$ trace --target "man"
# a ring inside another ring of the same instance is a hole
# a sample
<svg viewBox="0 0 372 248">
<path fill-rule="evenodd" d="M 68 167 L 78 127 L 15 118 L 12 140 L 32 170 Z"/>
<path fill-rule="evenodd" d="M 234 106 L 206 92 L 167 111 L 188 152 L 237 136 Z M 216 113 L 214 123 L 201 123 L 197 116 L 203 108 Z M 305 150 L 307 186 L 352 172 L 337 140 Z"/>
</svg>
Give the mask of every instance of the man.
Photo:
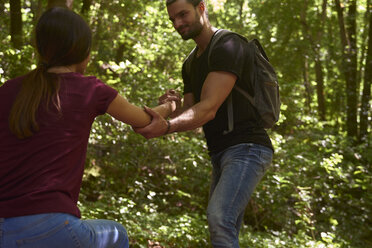
<svg viewBox="0 0 372 248">
<path fill-rule="evenodd" d="M 259 118 L 247 99 L 233 90 L 235 83 L 244 88 L 243 82 L 244 76 L 244 43 L 237 35 L 230 35 L 223 37 L 213 48 L 209 63 L 208 62 L 209 43 L 217 29 L 212 27 L 208 19 L 206 7 L 204 0 L 166 0 L 167 10 L 174 27 L 184 40 L 193 39 L 196 44 L 196 56 L 192 59 L 190 74 L 183 65 L 182 73 L 184 84 L 184 92 L 183 107 L 178 109 L 177 116 L 168 121 L 149 109 L 145 108 L 153 117 L 152 123 L 147 127 L 134 130 L 149 139 L 170 133 L 190 130 L 203 126 L 204 131 L 213 167 L 212 179 L 207 213 L 211 242 L 214 247 L 239 247 L 238 239 L 239 231 L 247 204 L 254 189 L 271 163 L 273 150 L 270 139 L 264 129 L 259 124 Z M 231 92 L 233 97 L 234 119 L 234 129 L 230 132 L 225 132 L 228 128 L 227 105 L 226 100 Z M 177 94 L 171 89 L 159 99 L 163 102 L 177 99 Z"/>
</svg>

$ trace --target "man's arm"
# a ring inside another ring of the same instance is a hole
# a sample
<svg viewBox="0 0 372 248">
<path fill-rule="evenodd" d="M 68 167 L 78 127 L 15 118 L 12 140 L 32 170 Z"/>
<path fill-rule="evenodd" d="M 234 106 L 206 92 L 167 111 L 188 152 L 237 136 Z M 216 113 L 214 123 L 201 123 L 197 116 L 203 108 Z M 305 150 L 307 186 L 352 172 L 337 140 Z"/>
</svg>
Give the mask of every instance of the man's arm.
<svg viewBox="0 0 372 248">
<path fill-rule="evenodd" d="M 155 112 L 145 108 L 145 109 L 153 118 L 151 124 L 144 128 L 135 129 L 136 132 L 141 134 L 147 139 L 161 136 L 166 133 L 178 132 L 190 130 L 197 128 L 203 125 L 214 118 L 217 111 L 221 105 L 225 100 L 231 91 L 237 78 L 234 74 L 227 72 L 218 71 L 220 72 L 213 72 L 209 73 L 205 81 L 202 89 L 200 102 L 187 109 L 181 114 L 167 123 L 167 121 Z M 191 101 L 191 96 L 193 95 L 185 94 L 185 101 Z M 168 128 L 169 123 L 170 124 L 169 131 Z"/>
</svg>

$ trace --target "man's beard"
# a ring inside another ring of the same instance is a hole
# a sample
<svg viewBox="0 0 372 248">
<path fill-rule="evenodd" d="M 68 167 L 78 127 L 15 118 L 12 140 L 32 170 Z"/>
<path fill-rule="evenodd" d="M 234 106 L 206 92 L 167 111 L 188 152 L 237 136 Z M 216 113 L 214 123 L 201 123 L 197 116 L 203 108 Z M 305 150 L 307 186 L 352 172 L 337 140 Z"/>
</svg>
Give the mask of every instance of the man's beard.
<svg viewBox="0 0 372 248">
<path fill-rule="evenodd" d="M 203 26 L 199 23 L 194 23 L 192 27 L 191 26 L 191 30 L 183 34 L 180 34 L 183 40 L 193 39 L 194 38 L 198 36 L 201 32 L 203 28 Z"/>
<path fill-rule="evenodd" d="M 195 18 L 195 22 L 188 26 L 190 30 L 187 32 L 183 34 L 182 34 L 179 32 L 183 40 L 185 40 L 192 39 L 196 37 L 202 32 L 203 26 L 198 20 L 200 19 L 200 15 L 196 12 Z M 181 28 L 182 30 L 182 27 Z"/>
</svg>

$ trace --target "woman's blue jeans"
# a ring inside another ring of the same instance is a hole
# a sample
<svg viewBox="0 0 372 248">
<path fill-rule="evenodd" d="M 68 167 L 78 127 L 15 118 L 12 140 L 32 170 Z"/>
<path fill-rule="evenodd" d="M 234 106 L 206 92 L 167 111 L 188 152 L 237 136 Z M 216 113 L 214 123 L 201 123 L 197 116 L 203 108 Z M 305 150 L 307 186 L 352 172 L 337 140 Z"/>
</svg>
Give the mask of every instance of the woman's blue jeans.
<svg viewBox="0 0 372 248">
<path fill-rule="evenodd" d="M 239 232 L 243 219 L 245 209 L 249 202 L 252 193 L 259 182 L 262 178 L 271 163 L 273 155 L 273 151 L 267 147 L 250 143 L 245 143 L 230 147 L 219 153 L 211 155 L 213 169 L 209 203 L 208 204 L 207 213 L 211 242 L 214 248 L 239 248 Z"/>
<path fill-rule="evenodd" d="M 9 218 L 0 218 L 0 248 L 76 248 L 80 247 L 85 248 L 107 248 L 111 247 L 124 248 L 129 248 L 129 243 L 127 233 L 125 228 L 120 224 L 116 222 L 108 220 L 82 220 L 72 215 L 61 213 L 49 213 L 47 214 L 40 214 Z"/>
</svg>

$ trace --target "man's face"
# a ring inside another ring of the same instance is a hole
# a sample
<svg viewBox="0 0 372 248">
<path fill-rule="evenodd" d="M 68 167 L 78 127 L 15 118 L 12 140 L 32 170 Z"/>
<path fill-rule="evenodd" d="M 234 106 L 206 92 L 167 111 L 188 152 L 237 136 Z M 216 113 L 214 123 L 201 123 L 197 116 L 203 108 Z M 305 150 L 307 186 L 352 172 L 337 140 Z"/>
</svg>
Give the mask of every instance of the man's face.
<svg viewBox="0 0 372 248">
<path fill-rule="evenodd" d="M 203 20 L 198 6 L 195 7 L 191 4 L 186 1 L 188 0 L 178 0 L 167 7 L 169 18 L 172 22 L 174 27 L 184 40 L 188 40 L 189 39 L 198 36 L 201 32 L 203 28 Z"/>
</svg>

